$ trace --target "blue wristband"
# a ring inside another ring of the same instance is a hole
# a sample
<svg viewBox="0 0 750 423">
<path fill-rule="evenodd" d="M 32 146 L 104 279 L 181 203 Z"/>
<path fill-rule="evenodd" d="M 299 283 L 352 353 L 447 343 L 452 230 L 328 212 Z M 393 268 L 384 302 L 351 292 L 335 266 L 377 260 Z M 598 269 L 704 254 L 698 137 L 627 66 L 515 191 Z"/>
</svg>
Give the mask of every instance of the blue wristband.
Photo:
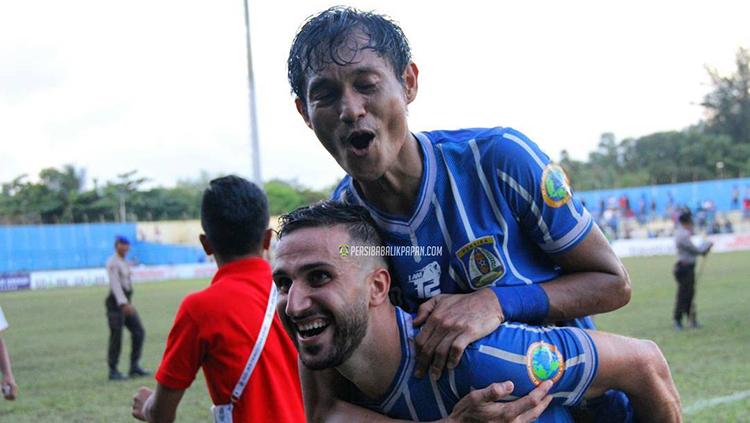
<svg viewBox="0 0 750 423">
<path fill-rule="evenodd" d="M 544 321 L 548 314 L 549 310 L 549 302 L 546 292 L 537 284 L 529 285 L 494 287 L 491 288 L 495 294 L 502 308 L 505 320 L 529 323 L 539 323 Z"/>
</svg>

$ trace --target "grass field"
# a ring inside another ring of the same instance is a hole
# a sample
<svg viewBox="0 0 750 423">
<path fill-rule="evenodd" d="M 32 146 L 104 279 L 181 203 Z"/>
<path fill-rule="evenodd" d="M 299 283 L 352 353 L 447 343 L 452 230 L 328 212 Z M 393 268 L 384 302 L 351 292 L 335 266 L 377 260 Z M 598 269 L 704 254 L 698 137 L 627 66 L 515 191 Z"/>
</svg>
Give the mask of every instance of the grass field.
<svg viewBox="0 0 750 423">
<path fill-rule="evenodd" d="M 671 326 L 671 313 L 675 288 L 671 275 L 672 257 L 628 259 L 625 263 L 630 272 L 634 290 L 631 303 L 622 310 L 596 318 L 601 329 L 656 340 L 666 355 L 682 397 L 687 422 L 750 422 L 750 361 L 744 349 L 750 347 L 750 252 L 712 255 L 697 289 L 698 315 L 705 328 L 676 333 Z M 0 294 L 0 302 L 12 326 L 4 335 L 11 351 L 15 375 L 19 385 L 19 399 L 14 402 L 0 401 L 0 423 L 131 422 L 129 407 L 132 395 L 141 384 L 154 385 L 150 378 L 111 382 L 106 379 L 106 355 L 107 329 L 104 313 L 105 286 L 8 293 Z M 176 281 L 163 283 L 138 285 L 134 300 L 147 330 L 143 366 L 152 369 L 157 367 L 168 331 L 180 300 L 186 293 L 202 288 L 208 281 Z M 185 422 L 205 422 L 210 420 L 210 403 L 201 374 L 188 391 L 179 409 L 178 420 Z M 126 334 L 124 341 L 123 358 L 129 353 L 129 338 Z M 123 359 L 120 370 L 127 370 Z"/>
</svg>

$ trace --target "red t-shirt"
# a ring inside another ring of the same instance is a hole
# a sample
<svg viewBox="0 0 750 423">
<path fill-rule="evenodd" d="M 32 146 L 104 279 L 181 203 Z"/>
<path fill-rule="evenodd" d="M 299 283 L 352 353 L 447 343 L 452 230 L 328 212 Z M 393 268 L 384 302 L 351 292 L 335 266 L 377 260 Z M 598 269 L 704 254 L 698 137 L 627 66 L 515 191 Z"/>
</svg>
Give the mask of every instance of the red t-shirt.
<svg viewBox="0 0 750 423">
<path fill-rule="evenodd" d="M 194 379 L 198 369 L 202 367 L 213 404 L 229 404 L 231 394 L 243 371 L 261 327 L 269 296 L 272 282 L 270 265 L 259 257 L 229 263 L 220 267 L 209 287 L 186 297 L 180 306 L 168 338 L 162 362 L 156 374 L 156 380 L 164 386 L 173 389 L 187 389 Z M 276 314 L 274 319 L 261 355 L 240 400 L 234 407 L 233 418 L 235 422 L 305 422 L 297 364 L 297 353 Z"/>
</svg>

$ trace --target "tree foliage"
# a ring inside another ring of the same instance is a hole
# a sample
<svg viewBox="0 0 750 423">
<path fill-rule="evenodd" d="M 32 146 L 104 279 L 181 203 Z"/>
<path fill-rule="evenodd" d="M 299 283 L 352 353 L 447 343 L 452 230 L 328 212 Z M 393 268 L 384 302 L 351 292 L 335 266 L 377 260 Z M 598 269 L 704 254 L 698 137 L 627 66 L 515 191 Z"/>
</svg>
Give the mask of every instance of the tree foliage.
<svg viewBox="0 0 750 423">
<path fill-rule="evenodd" d="M 26 174 L 0 185 L 0 224 L 25 224 L 169 220 L 199 218 L 202 193 L 213 177 L 204 172 L 195 180 L 181 180 L 173 187 L 143 188 L 149 180 L 132 171 L 121 174 L 113 181 L 108 181 L 102 185 L 95 180 L 92 188 L 86 189 L 85 171 L 66 164 L 62 169 L 46 168 L 39 173 L 37 182 L 29 182 Z M 272 214 L 280 214 L 327 197 L 329 191 L 314 191 L 295 182 L 273 180 L 264 184 L 269 200 L 269 207 Z"/>
<path fill-rule="evenodd" d="M 612 133 L 603 133 L 596 151 L 590 153 L 587 161 L 577 161 L 571 158 L 567 151 L 561 152 L 561 164 L 566 170 L 576 190 L 585 190 L 686 182 L 720 178 L 741 177 L 750 174 L 750 51 L 740 48 L 736 55 L 736 71 L 728 76 L 721 76 L 715 69 L 707 68 L 713 89 L 705 96 L 702 104 L 706 110 L 706 119 L 686 129 L 649 134 L 638 138 L 617 141 Z"/>
</svg>

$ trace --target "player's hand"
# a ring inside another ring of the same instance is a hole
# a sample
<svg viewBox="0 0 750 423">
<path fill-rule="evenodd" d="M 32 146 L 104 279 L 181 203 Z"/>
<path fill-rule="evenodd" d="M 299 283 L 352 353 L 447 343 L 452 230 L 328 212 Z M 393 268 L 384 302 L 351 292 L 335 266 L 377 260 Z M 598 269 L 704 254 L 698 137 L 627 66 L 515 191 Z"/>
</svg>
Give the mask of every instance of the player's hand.
<svg viewBox="0 0 750 423">
<path fill-rule="evenodd" d="M 147 421 L 144 411 L 144 406 L 146 402 L 151 395 L 153 391 L 146 387 L 141 387 L 133 398 L 132 409 L 132 416 L 137 419 L 143 421 Z"/>
<path fill-rule="evenodd" d="M 511 394 L 513 387 L 513 383 L 508 381 L 503 383 L 494 383 L 482 389 L 472 391 L 461 399 L 455 406 L 450 416 L 441 422 L 448 423 L 467 423 L 482 422 L 505 423 L 525 423 L 535 421 L 551 402 L 552 396 L 546 395 L 553 384 L 549 381 L 542 383 L 526 396 L 511 402 L 498 403 L 497 401 Z"/>
<path fill-rule="evenodd" d="M 131 304 L 130 303 L 126 303 L 126 304 L 121 305 L 121 310 L 125 316 L 130 316 L 135 315 L 136 311 L 135 307 Z"/>
<path fill-rule="evenodd" d="M 3 397 L 7 400 L 15 400 L 17 393 L 17 387 L 16 383 L 14 379 L 11 375 L 5 375 L 0 383 L 0 385 L 2 388 Z"/>
<path fill-rule="evenodd" d="M 421 305 L 413 322 L 415 326 L 424 325 L 415 339 L 417 354 L 415 376 L 420 377 L 424 376 L 428 370 L 433 378 L 438 379 L 446 365 L 450 368 L 457 366 L 467 345 L 494 331 L 504 320 L 502 310 L 494 292 L 489 289 L 482 289 L 469 294 L 441 294 L 430 299 Z"/>
</svg>

